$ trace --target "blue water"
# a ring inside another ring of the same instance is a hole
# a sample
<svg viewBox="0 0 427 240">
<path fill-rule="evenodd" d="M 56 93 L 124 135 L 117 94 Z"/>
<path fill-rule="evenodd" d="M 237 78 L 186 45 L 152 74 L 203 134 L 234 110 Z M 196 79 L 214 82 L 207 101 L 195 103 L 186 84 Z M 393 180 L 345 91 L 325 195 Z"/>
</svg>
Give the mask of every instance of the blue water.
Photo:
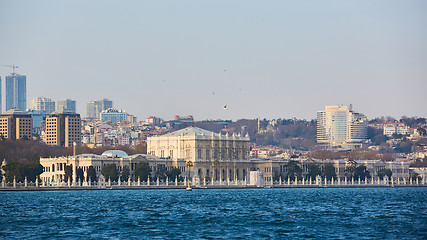
<svg viewBox="0 0 427 240">
<path fill-rule="evenodd" d="M 427 239 L 427 213 L 426 206 L 427 188 L 361 188 L 333 189 L 324 188 L 320 189 L 256 189 L 234 190 L 196 190 L 189 192 L 182 190 L 129 190 L 95 191 L 17 192 L 0 192 L 0 239 L 74 239 L 78 238 L 93 239 L 270 239 L 303 239 L 307 238 L 328 239 Z"/>
</svg>

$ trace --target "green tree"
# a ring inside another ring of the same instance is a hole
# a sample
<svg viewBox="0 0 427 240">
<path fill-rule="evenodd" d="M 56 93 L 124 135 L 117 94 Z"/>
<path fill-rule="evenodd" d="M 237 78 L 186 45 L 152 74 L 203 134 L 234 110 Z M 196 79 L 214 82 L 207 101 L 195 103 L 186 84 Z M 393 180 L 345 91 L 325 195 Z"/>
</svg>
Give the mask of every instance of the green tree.
<svg viewBox="0 0 427 240">
<path fill-rule="evenodd" d="M 8 182 L 12 182 L 15 176 L 17 182 L 24 182 L 26 176 L 28 181 L 32 181 L 34 182 L 37 176 L 41 174 L 43 171 L 43 166 L 36 162 L 27 162 L 23 163 L 16 161 L 10 161 L 7 165 L 2 168 L 5 170 L 5 175 L 7 183 Z"/>
<path fill-rule="evenodd" d="M 355 160 L 348 160 L 346 164 L 345 170 L 345 174 L 347 177 L 354 178 L 355 172 L 355 170 L 357 166 L 357 164 Z"/>
<path fill-rule="evenodd" d="M 407 140 L 400 142 L 399 144 L 395 146 L 395 150 L 401 153 L 410 153 L 412 150 L 412 145 L 413 145 L 411 141 Z"/>
<path fill-rule="evenodd" d="M 134 174 L 136 178 L 139 178 L 144 181 L 147 181 L 149 175 L 150 177 L 151 173 L 151 169 L 148 163 L 149 162 L 143 162 L 135 165 L 135 167 Z"/>
<path fill-rule="evenodd" d="M 68 165 L 66 165 L 64 169 L 65 175 L 65 181 L 70 181 L 74 180 L 72 178 L 73 173 L 72 173 L 73 171 L 72 166 Z"/>
<path fill-rule="evenodd" d="M 316 177 L 321 175 L 321 171 L 320 167 L 317 164 L 311 163 L 308 166 L 308 175 L 306 176 L 313 178 L 311 179 L 315 179 Z"/>
<path fill-rule="evenodd" d="M 387 137 L 383 134 L 382 133 L 377 135 L 373 138 L 373 141 L 372 141 L 374 145 L 381 145 L 381 144 L 386 142 L 387 141 Z"/>
<path fill-rule="evenodd" d="M 115 164 L 107 164 L 101 169 L 101 173 L 105 178 L 108 182 L 108 179 L 111 179 L 111 181 L 118 181 L 118 178 L 119 176 L 117 168 Z"/>
<path fill-rule="evenodd" d="M 287 174 L 290 178 L 294 178 L 296 177 L 300 179 L 302 178 L 302 170 L 298 163 L 298 162 L 292 160 L 288 162 L 287 167 Z"/>
<path fill-rule="evenodd" d="M 326 165 L 325 163 L 324 170 L 324 175 L 327 179 L 328 180 L 330 181 L 332 178 L 336 179 L 337 177 L 335 170 L 335 168 L 332 163 L 327 163 Z"/>
<path fill-rule="evenodd" d="M 36 178 L 37 177 L 41 174 L 43 173 L 43 166 L 37 162 L 26 162 L 28 163 L 24 163 L 24 176 L 28 178 L 26 179 L 29 181 L 35 182 Z"/>
<path fill-rule="evenodd" d="M 155 170 L 154 174 L 155 178 L 159 178 L 159 179 L 164 181 L 165 180 L 167 175 L 166 166 L 163 164 L 158 164 Z"/>
<path fill-rule="evenodd" d="M 83 169 L 79 167 L 78 169 L 77 167 L 76 174 L 76 181 L 79 181 L 79 179 L 81 183 L 82 182 L 84 181 L 84 174 Z"/>
<path fill-rule="evenodd" d="M 410 178 L 414 181 L 416 181 L 418 179 L 420 182 L 422 180 L 421 175 L 420 177 L 418 173 L 410 173 Z"/>
<path fill-rule="evenodd" d="M 180 181 L 181 180 L 180 178 L 181 170 L 178 168 L 172 168 L 172 169 L 166 172 L 166 174 L 168 177 L 170 181 L 174 181 L 177 177 Z"/>
<path fill-rule="evenodd" d="M 417 130 L 421 136 L 426 136 L 426 129 L 422 128 L 423 127 L 418 127 Z"/>
<path fill-rule="evenodd" d="M 122 181 L 128 181 L 130 174 L 130 170 L 128 166 L 124 166 L 121 173 L 121 177 Z"/>
<path fill-rule="evenodd" d="M 382 180 L 384 179 L 384 175 L 385 176 L 389 177 L 387 178 L 390 179 L 392 175 L 392 171 L 390 169 L 384 168 L 385 169 L 378 170 L 377 173 L 378 177 Z"/>
<path fill-rule="evenodd" d="M 95 182 L 93 181 L 97 181 L 97 176 L 96 171 L 93 166 L 89 166 L 88 171 L 88 179 L 89 177 L 88 181 Z"/>
<path fill-rule="evenodd" d="M 364 179 L 366 178 L 370 179 L 371 178 L 370 173 L 367 169 L 366 166 L 362 165 L 360 165 L 356 167 L 354 173 L 354 178 L 357 179 L 360 177 L 360 179 Z"/>
</svg>

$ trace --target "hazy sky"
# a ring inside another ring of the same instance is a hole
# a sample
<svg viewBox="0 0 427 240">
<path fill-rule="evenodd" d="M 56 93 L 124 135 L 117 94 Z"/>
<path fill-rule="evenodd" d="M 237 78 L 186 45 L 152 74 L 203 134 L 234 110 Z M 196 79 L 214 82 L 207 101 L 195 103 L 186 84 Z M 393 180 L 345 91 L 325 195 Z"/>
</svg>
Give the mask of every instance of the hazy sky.
<svg viewBox="0 0 427 240">
<path fill-rule="evenodd" d="M 86 117 L 86 102 L 103 98 L 113 100 L 113 106 L 136 116 L 141 120 L 152 115 L 170 119 L 175 115 L 193 115 L 196 119 L 287 118 L 293 117 L 311 119 L 326 105 L 352 104 L 355 111 L 362 112 L 370 118 L 386 115 L 397 117 L 404 115 L 427 117 L 427 1 L 393 0 L 375 1 L 282 1 L 217 1 L 108 1 L 104 0 L 78 1 L 12 1 L 0 0 L 0 64 L 18 64 L 18 73 L 27 75 L 27 105 L 35 97 L 43 96 L 57 100 L 69 98 L 77 101 L 77 111 Z M 4 76 L 12 71 L 6 67 L 0 67 L 4 87 Z"/>
</svg>

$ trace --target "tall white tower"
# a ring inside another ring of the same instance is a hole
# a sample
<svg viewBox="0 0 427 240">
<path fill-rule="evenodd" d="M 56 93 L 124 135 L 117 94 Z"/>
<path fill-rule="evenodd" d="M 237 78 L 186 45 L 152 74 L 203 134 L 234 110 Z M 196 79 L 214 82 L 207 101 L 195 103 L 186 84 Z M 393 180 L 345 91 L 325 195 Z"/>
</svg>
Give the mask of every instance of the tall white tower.
<svg viewBox="0 0 427 240">
<path fill-rule="evenodd" d="M 327 148 L 338 149 L 351 149 L 359 147 L 367 137 L 367 118 L 362 114 L 353 112 L 352 105 L 340 105 L 336 106 L 326 106 L 324 111 L 317 111 L 317 143 Z"/>
</svg>

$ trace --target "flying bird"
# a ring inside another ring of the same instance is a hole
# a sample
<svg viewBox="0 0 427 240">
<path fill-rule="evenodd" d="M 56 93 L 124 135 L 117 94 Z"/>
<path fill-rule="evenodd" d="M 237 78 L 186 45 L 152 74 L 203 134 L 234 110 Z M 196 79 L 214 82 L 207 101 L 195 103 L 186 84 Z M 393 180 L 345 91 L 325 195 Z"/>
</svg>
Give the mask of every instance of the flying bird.
<svg viewBox="0 0 427 240">
<path fill-rule="evenodd" d="M 224 108 L 223 106 L 224 110 L 227 110 L 227 105 L 224 105 Z"/>
</svg>

